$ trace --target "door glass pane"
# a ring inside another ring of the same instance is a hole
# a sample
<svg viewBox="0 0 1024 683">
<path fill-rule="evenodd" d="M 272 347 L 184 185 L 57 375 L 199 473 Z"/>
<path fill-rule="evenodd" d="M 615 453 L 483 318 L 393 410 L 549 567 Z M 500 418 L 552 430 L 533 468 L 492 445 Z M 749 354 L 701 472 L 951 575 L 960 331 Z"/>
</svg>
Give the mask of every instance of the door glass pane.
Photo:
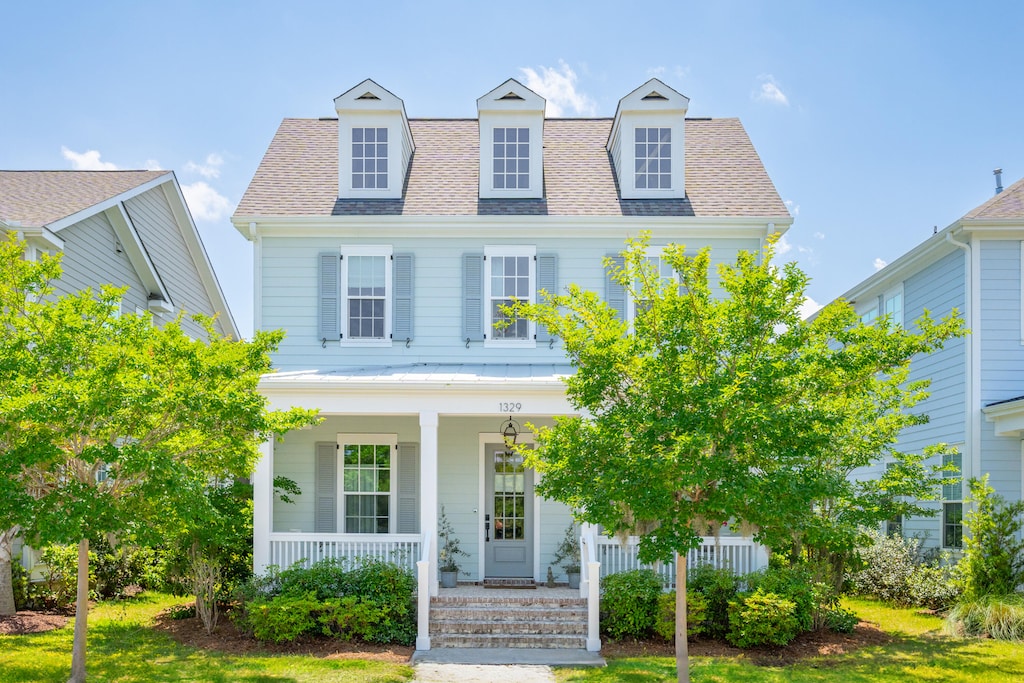
<svg viewBox="0 0 1024 683">
<path fill-rule="evenodd" d="M 525 540 L 525 504 L 523 458 L 517 454 L 507 454 L 499 451 L 494 454 L 495 482 L 493 505 L 495 524 L 495 540 Z"/>
</svg>

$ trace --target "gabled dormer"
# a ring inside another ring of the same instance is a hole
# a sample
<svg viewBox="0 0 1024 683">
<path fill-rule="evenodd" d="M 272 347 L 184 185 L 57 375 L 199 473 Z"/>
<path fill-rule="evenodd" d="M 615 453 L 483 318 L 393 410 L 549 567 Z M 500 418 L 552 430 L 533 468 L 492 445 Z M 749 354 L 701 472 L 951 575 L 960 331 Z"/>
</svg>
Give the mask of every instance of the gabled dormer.
<svg viewBox="0 0 1024 683">
<path fill-rule="evenodd" d="M 402 100 L 373 81 L 368 79 L 334 99 L 338 116 L 339 134 L 339 198 L 366 199 L 388 199 L 401 198 L 406 174 L 415 146 Z"/>
<path fill-rule="evenodd" d="M 689 99 L 657 79 L 652 79 L 620 100 L 606 147 L 612 157 L 622 199 L 685 198 L 684 172 L 685 147 L 684 142 L 685 120 Z"/>
<path fill-rule="evenodd" d="M 543 135 L 545 100 L 514 79 L 510 79 L 477 100 L 480 138 L 480 198 L 542 198 L 544 185 L 543 172 Z"/>
</svg>

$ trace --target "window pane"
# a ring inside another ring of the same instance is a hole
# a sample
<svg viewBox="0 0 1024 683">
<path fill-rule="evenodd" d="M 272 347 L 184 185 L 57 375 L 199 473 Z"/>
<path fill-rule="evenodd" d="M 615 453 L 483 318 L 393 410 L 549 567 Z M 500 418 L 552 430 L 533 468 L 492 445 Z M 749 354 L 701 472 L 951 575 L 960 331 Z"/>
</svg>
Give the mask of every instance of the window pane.
<svg viewBox="0 0 1024 683">
<path fill-rule="evenodd" d="M 505 128 L 495 128 L 493 131 L 493 138 L 495 143 L 503 143 L 505 140 Z"/>
<path fill-rule="evenodd" d="M 388 136 L 388 128 L 377 128 L 377 142 L 387 142 Z"/>
<path fill-rule="evenodd" d="M 375 142 L 376 138 L 376 129 L 372 128 L 368 128 L 364 130 L 364 140 L 367 142 Z"/>
</svg>

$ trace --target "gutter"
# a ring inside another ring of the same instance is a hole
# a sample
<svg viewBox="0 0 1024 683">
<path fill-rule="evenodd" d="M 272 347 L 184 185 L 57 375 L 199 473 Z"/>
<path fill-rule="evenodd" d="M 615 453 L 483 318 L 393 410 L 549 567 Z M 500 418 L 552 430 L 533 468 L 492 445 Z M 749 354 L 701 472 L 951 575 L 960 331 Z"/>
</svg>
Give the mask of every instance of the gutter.
<svg viewBox="0 0 1024 683">
<path fill-rule="evenodd" d="M 976 268 L 975 257 L 980 258 L 972 244 L 958 241 L 951 231 L 945 234 L 945 241 L 963 251 L 965 259 L 965 306 L 969 312 L 967 323 L 970 331 L 965 348 L 965 445 L 969 446 L 969 456 L 970 469 L 960 473 L 964 480 L 980 476 L 981 472 L 981 390 L 980 364 L 981 352 L 981 314 L 980 287 L 975 286 L 975 273 L 980 271 Z"/>
</svg>

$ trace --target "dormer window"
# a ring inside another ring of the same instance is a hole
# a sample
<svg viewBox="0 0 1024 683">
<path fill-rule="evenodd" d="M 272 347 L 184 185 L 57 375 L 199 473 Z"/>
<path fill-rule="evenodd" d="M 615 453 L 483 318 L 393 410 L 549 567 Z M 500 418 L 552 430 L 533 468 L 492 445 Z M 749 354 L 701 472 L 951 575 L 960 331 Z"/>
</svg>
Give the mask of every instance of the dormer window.
<svg viewBox="0 0 1024 683">
<path fill-rule="evenodd" d="M 378 128 L 352 128 L 352 189 L 388 189 L 388 129 L 384 127 Z"/>
<path fill-rule="evenodd" d="M 622 199 L 681 199 L 685 197 L 685 139 L 685 116 L 690 100 L 657 79 L 652 79 L 619 101 L 608 142 L 607 148 L 612 157 Z"/>
<path fill-rule="evenodd" d="M 402 101 L 370 79 L 334 99 L 338 117 L 339 160 L 338 195 L 340 199 L 401 199 L 406 174 L 414 149 L 413 139 Z"/>
<path fill-rule="evenodd" d="M 515 80 L 510 79 L 477 101 L 478 107 L 480 139 L 480 198 L 485 199 L 510 198 L 541 198 L 543 194 L 543 135 L 545 100 Z"/>
<path fill-rule="evenodd" d="M 530 129 L 526 127 L 520 128 L 493 128 L 493 188 L 498 189 L 530 189 Z"/>
<path fill-rule="evenodd" d="M 641 127 L 635 129 L 635 189 L 671 189 L 671 128 L 665 127 Z"/>
</svg>

